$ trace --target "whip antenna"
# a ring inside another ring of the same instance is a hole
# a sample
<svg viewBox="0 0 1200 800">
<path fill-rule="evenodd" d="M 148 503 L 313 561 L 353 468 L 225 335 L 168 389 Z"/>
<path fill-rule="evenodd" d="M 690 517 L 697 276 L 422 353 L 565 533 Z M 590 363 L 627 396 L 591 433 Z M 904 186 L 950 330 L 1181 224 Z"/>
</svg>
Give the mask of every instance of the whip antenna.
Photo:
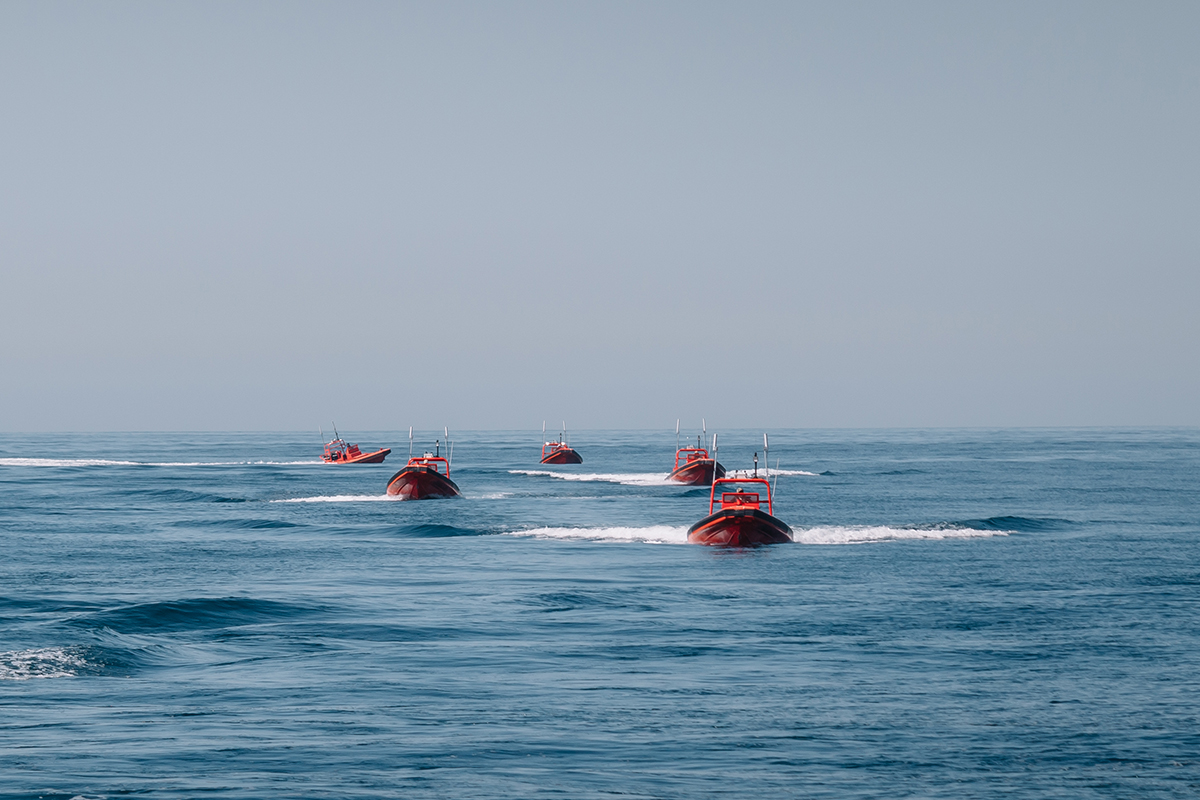
<svg viewBox="0 0 1200 800">
<path fill-rule="evenodd" d="M 411 425 L 409 430 L 410 450 L 410 459 L 412 458 L 413 448 L 413 428 Z"/>
<path fill-rule="evenodd" d="M 716 461 L 717 455 L 717 435 L 715 432 L 712 438 L 712 451 L 714 463 L 713 473 L 713 487 L 717 479 Z"/>
</svg>

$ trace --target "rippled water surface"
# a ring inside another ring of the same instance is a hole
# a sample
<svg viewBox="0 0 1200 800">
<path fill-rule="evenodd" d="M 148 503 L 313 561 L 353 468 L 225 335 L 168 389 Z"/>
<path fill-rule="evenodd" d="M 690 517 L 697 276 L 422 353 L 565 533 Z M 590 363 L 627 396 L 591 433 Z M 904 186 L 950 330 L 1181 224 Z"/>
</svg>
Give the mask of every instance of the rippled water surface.
<svg viewBox="0 0 1200 800">
<path fill-rule="evenodd" d="M 724 551 L 685 544 L 686 528 L 707 512 L 707 490 L 666 484 L 674 434 L 582 431 L 572 436 L 583 465 L 541 467 L 536 433 L 458 433 L 452 470 L 465 498 L 405 503 L 386 499 L 383 487 L 407 454 L 407 432 L 362 434 L 359 443 L 396 449 L 383 466 L 322 465 L 315 434 L 0 434 L 0 797 L 659 798 L 756 797 L 1196 797 L 1200 785 L 1200 430 L 1102 430 L 772 432 L 770 461 L 780 461 L 776 513 L 795 529 L 797 544 Z M 760 432 L 722 431 L 720 459 L 729 468 L 750 466 Z"/>
</svg>

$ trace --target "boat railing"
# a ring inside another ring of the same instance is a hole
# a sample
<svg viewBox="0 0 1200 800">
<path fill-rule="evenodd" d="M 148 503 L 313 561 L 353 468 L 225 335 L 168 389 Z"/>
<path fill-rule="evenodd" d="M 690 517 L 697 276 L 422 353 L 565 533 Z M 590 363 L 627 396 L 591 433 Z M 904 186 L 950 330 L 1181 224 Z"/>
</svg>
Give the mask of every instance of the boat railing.
<svg viewBox="0 0 1200 800">
<path fill-rule="evenodd" d="M 414 457 L 409 459 L 408 466 L 422 466 L 431 468 L 436 472 L 449 476 L 449 464 L 446 458 L 431 456 L 424 456 L 422 457 Z"/>
<path fill-rule="evenodd" d="M 723 478 L 714 481 L 711 488 L 709 514 L 713 513 L 719 497 L 721 508 L 748 508 L 761 509 L 762 496 L 765 495 L 767 506 L 767 513 L 773 514 L 773 505 L 769 482 L 762 478 Z M 761 491 L 756 492 L 750 491 L 748 484 L 762 487 Z M 722 490 L 719 494 L 718 487 Z"/>
<path fill-rule="evenodd" d="M 707 459 L 710 457 L 708 451 L 702 448 L 681 448 L 677 450 L 674 465 L 676 469 L 680 466 L 681 458 L 685 459 L 683 463 L 690 463 L 694 461 Z"/>
</svg>

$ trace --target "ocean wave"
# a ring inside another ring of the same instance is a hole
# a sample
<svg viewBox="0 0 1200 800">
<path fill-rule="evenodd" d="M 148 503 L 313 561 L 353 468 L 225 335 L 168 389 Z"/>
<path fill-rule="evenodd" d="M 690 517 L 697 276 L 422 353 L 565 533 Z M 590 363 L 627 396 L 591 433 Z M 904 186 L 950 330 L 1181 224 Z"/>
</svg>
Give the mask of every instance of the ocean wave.
<svg viewBox="0 0 1200 800">
<path fill-rule="evenodd" d="M 170 601 L 137 604 L 84 614 L 74 619 L 73 624 L 95 629 L 108 628 L 119 633 L 128 634 L 222 629 L 291 619 L 312 612 L 312 607 L 252 598 L 227 597 L 223 598 L 193 598 Z"/>
<path fill-rule="evenodd" d="M 35 679 L 73 677 L 89 665 L 84 659 L 69 649 L 52 647 L 3 652 L 0 655 L 0 680 L 12 680 L 17 681 Z"/>
<path fill-rule="evenodd" d="M 1009 531 L 995 530 L 983 530 L 961 526 L 899 528 L 887 526 L 818 526 L 813 528 L 794 530 L 794 541 L 804 544 L 858 544 L 887 541 L 906 540 L 927 540 L 981 538 L 1007 535 Z"/>
<path fill-rule="evenodd" d="M 607 482 L 628 485 L 653 486 L 657 485 L 670 486 L 680 486 L 677 482 L 667 480 L 668 473 L 568 473 L 545 470 L 509 470 L 509 474 L 516 474 L 533 476 L 550 477 L 571 481 L 596 482 Z"/>
<path fill-rule="evenodd" d="M 404 526 L 399 529 L 398 533 L 403 536 L 415 538 L 445 538 L 469 536 L 478 536 L 489 535 L 490 532 L 436 523 L 425 523 Z"/>
<path fill-rule="evenodd" d="M 1030 518 L 1018 516 L 1006 515 L 979 519 L 967 520 L 945 524 L 950 527 L 962 527 L 982 531 L 999 531 L 1024 533 L 1060 530 L 1073 524 L 1070 520 L 1055 518 Z"/>
</svg>

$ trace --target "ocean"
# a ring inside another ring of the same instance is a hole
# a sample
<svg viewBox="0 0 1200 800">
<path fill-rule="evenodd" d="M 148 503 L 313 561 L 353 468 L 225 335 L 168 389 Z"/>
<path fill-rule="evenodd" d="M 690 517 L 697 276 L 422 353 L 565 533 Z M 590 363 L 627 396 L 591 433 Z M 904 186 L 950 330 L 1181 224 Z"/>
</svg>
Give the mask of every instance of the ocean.
<svg viewBox="0 0 1200 800">
<path fill-rule="evenodd" d="M 1190 798 L 1200 795 L 1200 429 L 771 430 L 770 466 L 777 477 L 776 514 L 793 527 L 797 543 L 731 551 L 686 544 L 686 528 L 707 513 L 708 490 L 667 484 L 676 441 L 673 431 L 576 431 L 570 437 L 583 465 L 540 467 L 538 432 L 452 432 L 453 474 L 464 498 L 403 503 L 386 499 L 383 488 L 408 454 L 407 431 L 346 435 L 363 446 L 395 448 L 383 465 L 325 465 L 313 433 L 0 434 L 0 798 L 879 798 Z M 730 468 L 750 468 L 762 432 L 721 430 L 719 460 Z M 441 435 L 417 431 L 418 450 Z"/>
</svg>

